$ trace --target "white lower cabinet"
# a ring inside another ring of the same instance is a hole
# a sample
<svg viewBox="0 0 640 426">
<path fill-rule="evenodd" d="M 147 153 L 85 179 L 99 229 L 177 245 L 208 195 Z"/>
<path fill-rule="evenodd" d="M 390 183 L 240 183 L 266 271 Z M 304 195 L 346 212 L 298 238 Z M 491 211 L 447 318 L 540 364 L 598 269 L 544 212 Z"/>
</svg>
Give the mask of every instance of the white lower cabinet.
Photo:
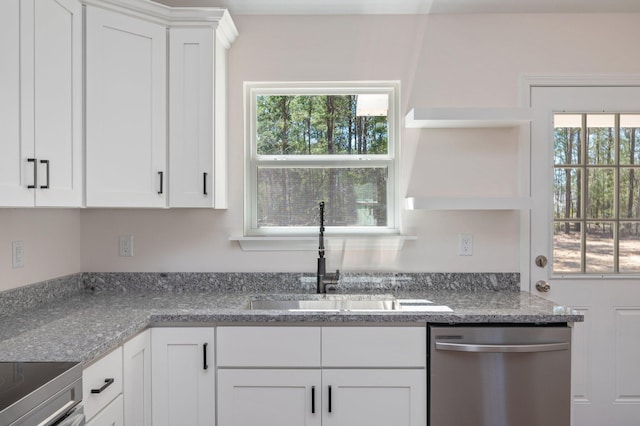
<svg viewBox="0 0 640 426">
<path fill-rule="evenodd" d="M 124 426 L 123 411 L 123 396 L 120 395 L 93 418 L 85 424 L 87 426 Z"/>
<path fill-rule="evenodd" d="M 369 369 L 365 370 L 345 369 L 300 370 L 296 369 L 220 369 L 218 375 L 218 426 L 312 426 L 316 425 L 345 426 L 361 425 L 374 426 L 426 426 L 426 375 L 424 370 Z"/>
<path fill-rule="evenodd" d="M 153 328 L 151 336 L 152 348 L 152 420 L 154 426 L 215 425 L 215 386 L 214 343 L 215 335 L 214 328 L 206 327 L 171 327 L 169 328 Z"/>
<path fill-rule="evenodd" d="M 218 371 L 218 426 L 285 426 L 289 425 L 302 426 L 316 425 L 343 426 L 363 425 L 372 426 L 425 426 L 427 415 L 426 372 L 426 327 L 219 327 L 217 347 Z M 286 369 L 283 360 L 292 363 Z M 308 349 L 313 348 L 319 356 Z"/>
<path fill-rule="evenodd" d="M 379 426 L 426 426 L 426 373 L 424 369 L 411 369 L 403 370 L 393 369 L 339 370 L 326 369 L 322 371 L 323 393 L 323 426 L 347 426 L 356 425 Z"/>
<path fill-rule="evenodd" d="M 277 426 L 321 426 L 321 370 L 273 369 L 264 370 L 252 369 L 221 369 L 218 373 L 218 426 L 231 425 L 239 426 L 246 425 Z"/>
<path fill-rule="evenodd" d="M 101 358 L 83 370 L 83 395 L 84 411 L 88 426 L 123 425 L 123 412 L 122 391 L 123 387 L 122 346 L 118 348 Z"/>
<path fill-rule="evenodd" d="M 150 330 L 145 330 L 134 337 L 123 345 L 123 394 L 124 416 L 124 424 L 132 426 L 151 426 L 151 335 Z"/>
</svg>

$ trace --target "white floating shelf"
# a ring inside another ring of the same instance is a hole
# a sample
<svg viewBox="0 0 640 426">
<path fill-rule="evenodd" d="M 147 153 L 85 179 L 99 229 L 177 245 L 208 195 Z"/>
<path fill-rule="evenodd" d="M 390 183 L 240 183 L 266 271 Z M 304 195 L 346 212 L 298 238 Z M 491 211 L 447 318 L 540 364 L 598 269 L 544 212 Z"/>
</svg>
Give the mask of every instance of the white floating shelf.
<svg viewBox="0 0 640 426">
<path fill-rule="evenodd" d="M 405 118 L 405 128 L 493 128 L 516 127 L 530 122 L 532 114 L 530 108 L 414 108 L 409 111 Z"/>
<path fill-rule="evenodd" d="M 408 210 L 527 210 L 531 208 L 531 203 L 530 198 L 526 197 L 409 197 L 405 199 L 405 208 Z"/>
<path fill-rule="evenodd" d="M 400 250 L 405 241 L 417 240 L 417 236 L 397 235 L 355 235 L 327 236 L 325 233 L 325 242 L 327 250 L 337 249 L 344 250 Z M 290 237 L 252 236 L 250 237 L 229 237 L 229 241 L 237 241 L 243 251 L 318 251 L 318 236 Z"/>
</svg>

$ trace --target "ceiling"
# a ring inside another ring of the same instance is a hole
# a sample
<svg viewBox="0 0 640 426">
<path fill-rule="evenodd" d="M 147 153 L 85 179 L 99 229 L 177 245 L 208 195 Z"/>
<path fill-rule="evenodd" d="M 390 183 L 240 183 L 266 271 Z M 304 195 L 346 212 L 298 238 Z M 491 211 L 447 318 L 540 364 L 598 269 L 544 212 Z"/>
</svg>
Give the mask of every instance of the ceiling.
<svg viewBox="0 0 640 426">
<path fill-rule="evenodd" d="M 288 15 L 341 14 L 436 14 L 459 13 L 633 13 L 640 12 L 640 0 L 634 0 L 154 0 L 161 3 L 174 6 L 207 6 L 228 8 L 232 15 Z"/>
</svg>

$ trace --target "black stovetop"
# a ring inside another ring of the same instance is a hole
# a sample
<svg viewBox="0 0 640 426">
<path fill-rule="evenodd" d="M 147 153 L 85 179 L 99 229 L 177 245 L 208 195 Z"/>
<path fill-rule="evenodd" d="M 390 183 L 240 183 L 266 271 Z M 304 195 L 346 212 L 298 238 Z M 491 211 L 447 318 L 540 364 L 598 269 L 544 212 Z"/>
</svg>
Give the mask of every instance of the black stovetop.
<svg viewBox="0 0 640 426">
<path fill-rule="evenodd" d="M 0 362 L 0 411 L 12 405 L 78 364 L 74 362 Z"/>
</svg>

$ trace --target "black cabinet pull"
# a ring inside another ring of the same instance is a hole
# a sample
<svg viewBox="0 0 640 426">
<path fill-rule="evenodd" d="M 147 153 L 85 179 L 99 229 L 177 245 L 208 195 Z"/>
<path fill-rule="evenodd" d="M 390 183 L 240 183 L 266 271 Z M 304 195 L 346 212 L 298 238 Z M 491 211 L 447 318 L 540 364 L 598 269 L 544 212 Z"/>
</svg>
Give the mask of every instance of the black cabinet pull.
<svg viewBox="0 0 640 426">
<path fill-rule="evenodd" d="M 208 343 L 204 343 L 203 346 L 203 369 L 206 370 L 208 369 L 207 356 L 207 349 Z"/>
<path fill-rule="evenodd" d="M 50 173 L 50 165 L 49 160 L 40 160 L 40 163 L 46 165 L 46 184 L 41 186 L 40 185 L 40 189 L 49 189 Z"/>
<path fill-rule="evenodd" d="M 105 378 L 105 383 L 101 388 L 97 389 L 91 389 L 91 393 L 94 394 L 99 394 L 112 384 L 114 383 L 114 379 L 112 378 L 107 378 L 106 380 Z"/>
<path fill-rule="evenodd" d="M 315 386 L 312 386 L 311 389 L 311 413 L 314 414 L 315 414 Z"/>
<path fill-rule="evenodd" d="M 207 192 L 207 177 L 208 173 L 206 172 L 204 172 L 203 175 L 203 195 L 208 195 Z"/>
<path fill-rule="evenodd" d="M 33 163 L 33 185 L 28 185 L 27 188 L 30 189 L 35 189 L 37 186 L 37 167 L 36 158 L 29 158 L 28 157 L 27 162 Z"/>
<path fill-rule="evenodd" d="M 328 387 L 328 412 L 331 413 L 332 411 L 332 387 L 330 384 Z"/>
<path fill-rule="evenodd" d="M 164 172 L 160 171 L 158 173 L 160 180 L 160 188 L 158 192 L 159 195 L 163 194 L 163 173 Z"/>
</svg>

